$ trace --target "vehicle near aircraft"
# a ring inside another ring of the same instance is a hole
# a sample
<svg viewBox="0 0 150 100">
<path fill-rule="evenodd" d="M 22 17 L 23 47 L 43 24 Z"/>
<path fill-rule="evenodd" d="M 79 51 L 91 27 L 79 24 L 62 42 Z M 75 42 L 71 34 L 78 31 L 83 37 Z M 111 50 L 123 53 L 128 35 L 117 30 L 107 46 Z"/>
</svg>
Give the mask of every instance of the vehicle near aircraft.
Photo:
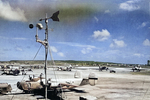
<svg viewBox="0 0 150 100">
<path fill-rule="evenodd" d="M 9 92 L 11 92 L 12 89 L 10 84 L 6 83 L 0 83 L 0 94 L 5 94 Z"/>
</svg>

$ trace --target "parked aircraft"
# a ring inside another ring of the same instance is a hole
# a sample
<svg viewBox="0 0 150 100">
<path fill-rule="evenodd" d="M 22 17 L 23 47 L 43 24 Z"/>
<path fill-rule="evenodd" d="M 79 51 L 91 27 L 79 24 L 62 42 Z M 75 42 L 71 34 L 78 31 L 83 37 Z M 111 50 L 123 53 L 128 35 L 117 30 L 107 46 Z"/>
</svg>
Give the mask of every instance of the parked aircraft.
<svg viewBox="0 0 150 100">
<path fill-rule="evenodd" d="M 72 66 L 68 64 L 64 64 L 64 66 L 58 66 L 57 68 L 58 72 L 59 70 L 64 71 L 71 71 L 72 67 Z"/>
<path fill-rule="evenodd" d="M 132 69 L 134 73 L 135 69 L 138 73 L 139 72 L 143 69 L 139 66 L 134 66 Z"/>
<path fill-rule="evenodd" d="M 70 79 L 48 79 L 48 84 L 47 82 L 48 89 L 47 87 L 48 94 L 51 90 L 51 94 L 57 95 L 59 93 L 66 90 L 67 89 L 68 91 L 68 89 L 70 90 L 75 88 L 76 87 L 88 84 L 93 85 L 91 86 L 95 85 L 98 79 L 98 77 L 97 79 L 94 73 L 90 73 L 88 77 L 89 78 L 82 78 L 81 74 L 80 72 L 76 72 L 74 75 L 74 78 Z M 43 79 L 40 75 L 39 80 L 35 81 L 30 81 L 32 80 L 19 82 L 18 81 L 17 86 L 20 90 L 22 90 L 26 93 L 32 93 L 44 95 L 43 93 L 45 93 L 44 91 L 45 89 L 45 85 L 47 85 L 43 82 L 45 82 L 44 80 L 46 79 Z M 41 92 L 42 90 L 43 92 Z"/>
<path fill-rule="evenodd" d="M 5 94 L 9 92 L 11 92 L 12 88 L 10 87 L 12 86 L 7 83 L 0 83 L 0 94 Z"/>
<path fill-rule="evenodd" d="M 4 69 L 2 74 L 0 75 L 4 75 L 4 74 L 8 75 L 12 75 L 16 76 L 19 75 L 20 71 L 19 69 Z"/>
<path fill-rule="evenodd" d="M 110 68 L 106 67 L 99 67 L 99 71 L 101 71 L 106 70 L 106 71 Z"/>
<path fill-rule="evenodd" d="M 62 66 L 61 67 L 57 67 L 58 72 L 59 70 L 64 71 L 71 71 L 72 67 L 68 67 Z"/>
<path fill-rule="evenodd" d="M 3 74 L 8 75 L 12 75 L 16 76 L 20 74 L 21 73 L 23 74 L 21 75 L 26 75 L 27 71 L 32 71 L 32 69 L 21 68 L 20 65 L 4 65 L 6 66 L 0 65 L 1 67 L 1 71 L 4 72 L 0 75 L 5 75 Z"/>
</svg>

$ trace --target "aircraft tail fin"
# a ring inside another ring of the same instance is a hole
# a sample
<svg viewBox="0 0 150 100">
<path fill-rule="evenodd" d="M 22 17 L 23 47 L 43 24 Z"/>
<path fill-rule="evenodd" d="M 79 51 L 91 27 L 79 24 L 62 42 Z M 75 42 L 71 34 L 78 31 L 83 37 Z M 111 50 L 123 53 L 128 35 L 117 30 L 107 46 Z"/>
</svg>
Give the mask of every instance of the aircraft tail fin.
<svg viewBox="0 0 150 100">
<path fill-rule="evenodd" d="M 89 79 L 83 79 L 80 84 L 80 86 L 89 84 Z"/>
<path fill-rule="evenodd" d="M 74 78 L 82 78 L 82 72 L 78 71 L 76 71 L 74 75 Z"/>
<path fill-rule="evenodd" d="M 87 79 L 84 79 L 82 80 L 80 85 L 85 85 L 90 84 L 92 86 L 96 85 L 98 79 L 94 73 L 90 73 Z"/>
<path fill-rule="evenodd" d="M 98 78 L 89 78 L 89 84 L 92 86 L 96 85 Z"/>
<path fill-rule="evenodd" d="M 96 73 L 90 73 L 89 76 L 89 84 L 92 86 L 94 86 L 97 82 L 98 79 L 96 75 L 94 74 Z"/>
</svg>

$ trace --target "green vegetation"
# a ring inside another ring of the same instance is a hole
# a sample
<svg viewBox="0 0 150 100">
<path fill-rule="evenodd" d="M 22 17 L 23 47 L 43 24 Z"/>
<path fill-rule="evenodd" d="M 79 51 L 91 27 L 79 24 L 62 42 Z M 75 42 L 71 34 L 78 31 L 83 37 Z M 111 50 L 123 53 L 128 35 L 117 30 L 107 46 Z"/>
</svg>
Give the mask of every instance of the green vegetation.
<svg viewBox="0 0 150 100">
<path fill-rule="evenodd" d="M 91 61 L 82 61 L 68 60 L 55 60 L 54 63 L 55 61 L 55 65 L 59 66 L 63 66 L 65 64 L 69 64 L 73 66 L 100 66 L 115 67 L 120 67 L 124 68 L 129 67 L 133 68 L 131 67 L 139 65 L 137 64 L 123 64 L 119 63 L 105 62 Z M 37 64 L 43 64 L 44 66 L 45 61 L 43 60 L 13 60 L 9 61 L 0 61 L 1 64 L 5 63 L 10 64 L 23 64 L 30 65 L 35 64 L 39 65 Z M 149 66 L 143 65 L 140 66 L 143 68 L 149 68 Z M 48 63 L 48 65 L 53 65 L 52 61 L 49 60 Z"/>
<path fill-rule="evenodd" d="M 104 66 L 108 64 L 108 63 L 111 64 L 113 63 L 106 62 L 102 62 L 88 61 L 81 61 L 67 60 L 55 60 L 55 64 L 58 65 L 71 64 L 71 65 L 80 66 L 100 66 L 98 65 Z M 43 64 L 46 62 L 43 60 L 33 60 L 35 61 L 31 60 L 12 60 L 10 61 L 0 61 L 0 63 L 4 63 L 15 64 Z M 52 61 L 48 61 L 48 64 L 51 65 L 52 65 Z"/>
</svg>

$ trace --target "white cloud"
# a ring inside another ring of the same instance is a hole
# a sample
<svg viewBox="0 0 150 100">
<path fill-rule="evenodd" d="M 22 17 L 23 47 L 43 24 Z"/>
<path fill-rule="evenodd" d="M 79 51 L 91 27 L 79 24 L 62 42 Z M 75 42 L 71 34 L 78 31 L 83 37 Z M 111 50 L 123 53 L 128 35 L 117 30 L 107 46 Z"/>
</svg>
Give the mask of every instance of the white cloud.
<svg viewBox="0 0 150 100">
<path fill-rule="evenodd" d="M 147 40 L 144 40 L 143 45 L 146 46 L 150 46 L 150 40 L 149 39 L 145 39 Z"/>
<path fill-rule="evenodd" d="M 142 27 L 144 27 L 148 24 L 145 22 L 143 22 L 141 26 Z"/>
<path fill-rule="evenodd" d="M 18 47 L 14 48 L 18 51 L 23 51 L 22 48 Z"/>
<path fill-rule="evenodd" d="M 68 42 L 58 42 L 56 43 L 63 44 L 71 46 L 76 47 L 89 48 L 97 48 L 95 46 L 91 45 L 83 45 L 78 43 Z"/>
<path fill-rule="evenodd" d="M 0 1 L 0 10 L 1 8 L 0 13 L 0 17 L 6 19 L 6 20 L 15 21 L 20 21 L 24 22 L 28 20 L 26 18 L 24 12 L 24 11 L 19 8 L 12 8 L 9 3 L 10 2 L 4 2 Z"/>
<path fill-rule="evenodd" d="M 57 53 L 59 56 L 64 57 L 64 54 L 61 52 Z"/>
<path fill-rule="evenodd" d="M 10 39 L 8 37 L 0 36 L 0 39 Z"/>
<path fill-rule="evenodd" d="M 97 21 L 95 22 L 97 22 L 100 20 L 96 17 L 93 18 Z"/>
<path fill-rule="evenodd" d="M 27 38 L 12 38 L 10 39 L 19 40 L 27 40 Z"/>
<path fill-rule="evenodd" d="M 110 13 L 110 10 L 105 10 L 104 14 L 105 13 Z"/>
<path fill-rule="evenodd" d="M 140 25 L 139 25 L 138 29 L 141 28 L 145 27 L 148 23 L 149 22 L 144 22 Z"/>
<path fill-rule="evenodd" d="M 132 55 L 134 55 L 134 56 L 138 57 L 142 57 L 143 55 L 144 54 L 136 53 Z"/>
<path fill-rule="evenodd" d="M 123 40 L 121 40 L 113 39 L 113 43 L 110 44 L 110 47 L 125 47 L 126 45 Z"/>
<path fill-rule="evenodd" d="M 131 0 L 127 1 L 123 3 L 120 4 L 119 7 L 121 9 L 129 11 L 132 11 L 140 9 L 140 8 L 137 4 L 138 1 L 139 3 L 139 0 Z"/>
<path fill-rule="evenodd" d="M 5 36 L 0 36 L 1 39 L 5 39 L 18 40 L 27 40 L 27 38 L 18 37 L 14 38 L 4 37 Z"/>
<path fill-rule="evenodd" d="M 92 48 L 84 48 L 80 51 L 84 54 L 86 54 L 91 52 L 92 50 Z"/>
<path fill-rule="evenodd" d="M 98 31 L 100 30 L 92 32 L 95 33 L 91 36 L 93 37 L 99 41 L 103 41 L 107 40 L 110 36 L 110 34 L 106 29 L 102 29 L 102 31 Z"/>
<path fill-rule="evenodd" d="M 78 47 L 82 48 L 81 53 L 84 54 L 90 53 L 93 49 L 101 49 L 99 48 L 94 47 L 96 46 L 90 45 L 83 45 L 78 43 L 66 42 L 56 42 L 60 44 L 70 45 L 68 46 Z"/>
<path fill-rule="evenodd" d="M 57 47 L 51 46 L 50 49 L 51 47 L 51 51 L 62 57 L 64 57 L 64 54 L 61 52 L 57 52 L 59 51 L 55 48 Z"/>
<path fill-rule="evenodd" d="M 124 39 L 124 36 L 120 36 L 119 39 Z"/>
<path fill-rule="evenodd" d="M 57 52 L 57 49 L 53 46 L 49 47 L 51 48 L 52 52 Z"/>
</svg>

